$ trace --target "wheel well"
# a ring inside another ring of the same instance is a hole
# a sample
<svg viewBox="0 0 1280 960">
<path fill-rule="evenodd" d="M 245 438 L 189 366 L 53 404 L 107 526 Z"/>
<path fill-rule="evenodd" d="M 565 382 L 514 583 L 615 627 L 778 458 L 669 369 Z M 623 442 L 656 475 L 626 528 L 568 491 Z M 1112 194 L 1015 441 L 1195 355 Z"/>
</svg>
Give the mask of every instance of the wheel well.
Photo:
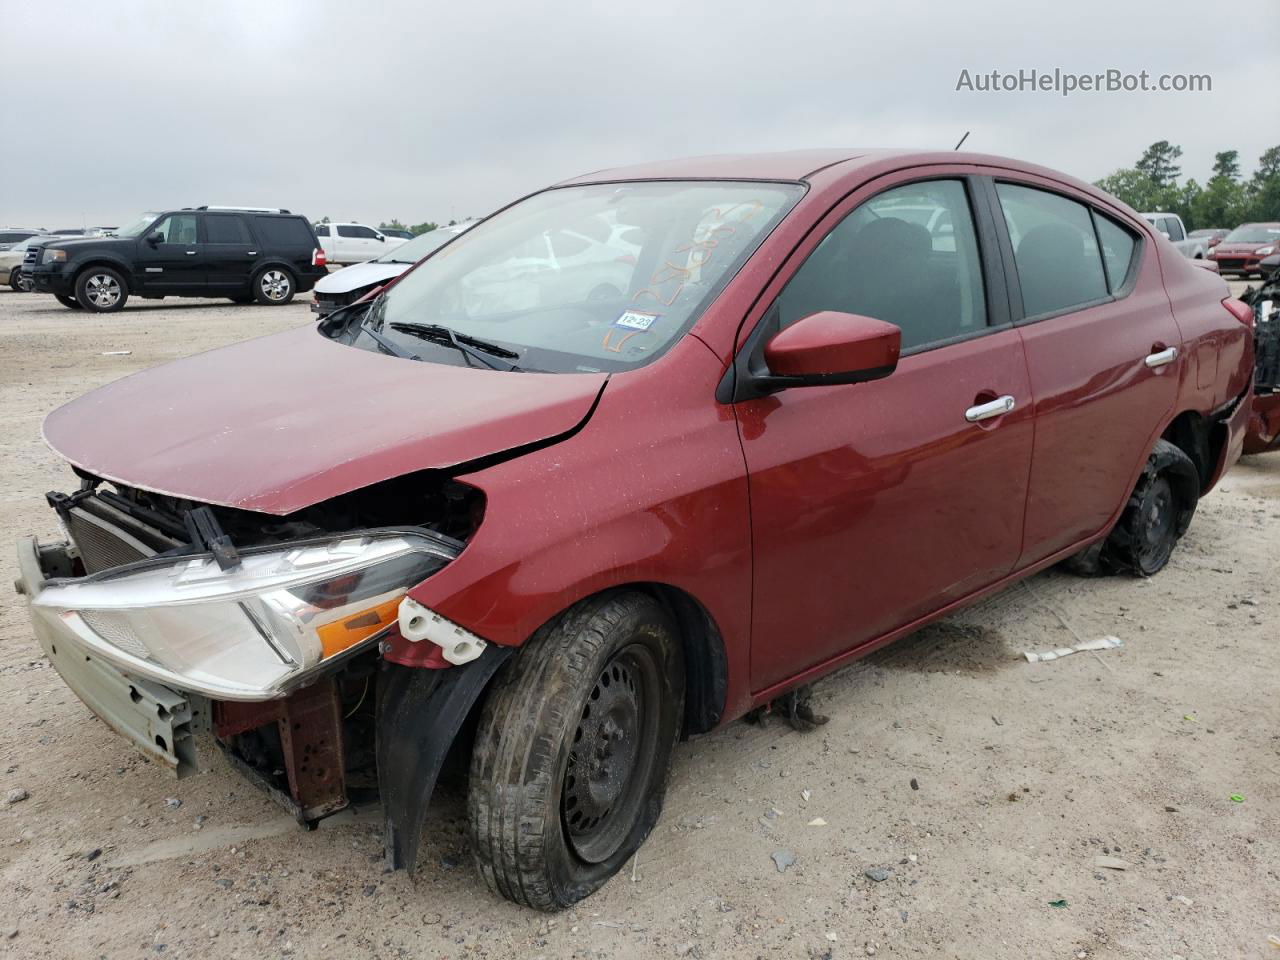
<svg viewBox="0 0 1280 960">
<path fill-rule="evenodd" d="M 106 267 L 121 275 L 128 287 L 132 287 L 133 276 L 128 269 L 113 261 L 102 259 L 97 259 L 88 262 L 77 268 L 72 284 L 72 290 L 73 296 L 80 279 L 86 271 L 96 267 Z"/>
<path fill-rule="evenodd" d="M 1161 438 L 1180 448 L 1191 460 L 1196 468 L 1202 493 L 1211 476 L 1220 444 L 1224 438 L 1213 436 L 1219 431 L 1213 431 L 1209 419 L 1194 411 L 1184 411 L 1176 416 L 1163 433 Z"/>
<path fill-rule="evenodd" d="M 684 654 L 686 678 L 684 737 L 707 732 L 717 725 L 723 715 L 727 693 L 727 659 L 722 636 L 712 617 L 698 600 L 684 590 L 666 584 L 647 583 L 631 585 L 651 594 L 669 610 L 675 619 L 680 632 Z"/>
</svg>

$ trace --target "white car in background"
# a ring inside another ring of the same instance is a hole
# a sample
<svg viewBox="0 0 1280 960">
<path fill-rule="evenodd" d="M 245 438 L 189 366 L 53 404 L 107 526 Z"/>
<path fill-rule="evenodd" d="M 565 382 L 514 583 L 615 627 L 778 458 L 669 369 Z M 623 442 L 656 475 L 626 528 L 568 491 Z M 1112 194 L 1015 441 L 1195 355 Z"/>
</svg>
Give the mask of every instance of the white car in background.
<svg viewBox="0 0 1280 960">
<path fill-rule="evenodd" d="M 356 264 L 377 258 L 408 241 L 401 237 L 389 235 L 367 225 L 353 222 L 331 222 L 313 224 L 314 229 L 329 264 Z"/>
<path fill-rule="evenodd" d="M 29 245 L 42 243 L 46 241 L 66 238 L 65 235 L 49 234 L 36 234 L 0 250 L 0 282 L 8 285 L 16 292 L 30 292 L 35 288 L 29 275 L 24 279 L 21 273 L 21 266 Z"/>
<path fill-rule="evenodd" d="M 342 307 L 359 300 L 372 290 L 397 277 L 413 265 L 478 222 L 473 220 L 438 228 L 394 247 L 377 258 L 339 270 L 320 280 L 314 288 L 314 299 L 311 305 L 312 311 L 323 317 Z M 318 235 L 320 226 L 334 226 L 334 224 L 316 226 Z M 325 236 L 320 236 L 321 244 L 325 243 Z"/>
<path fill-rule="evenodd" d="M 1195 260 L 1202 260 L 1207 257 L 1209 250 L 1208 237 L 1189 236 L 1179 215 L 1167 212 L 1158 211 L 1139 214 L 1145 219 L 1159 232 L 1165 236 L 1184 257 Z"/>
</svg>

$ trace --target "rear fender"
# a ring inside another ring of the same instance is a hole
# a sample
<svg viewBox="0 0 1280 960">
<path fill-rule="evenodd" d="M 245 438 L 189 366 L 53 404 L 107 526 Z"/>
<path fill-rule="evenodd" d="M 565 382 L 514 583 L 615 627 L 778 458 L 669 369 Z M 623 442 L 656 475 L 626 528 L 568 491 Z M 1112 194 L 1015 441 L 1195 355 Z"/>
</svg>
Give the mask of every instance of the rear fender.
<svg viewBox="0 0 1280 960">
<path fill-rule="evenodd" d="M 447 753 L 467 715 L 484 690 L 489 680 L 512 652 L 512 648 L 489 645 L 479 658 L 468 664 L 441 669 L 407 667 L 384 661 L 378 676 L 376 749 L 379 789 L 385 817 L 385 849 L 389 867 L 413 872 L 425 824 L 429 801 Z"/>
</svg>

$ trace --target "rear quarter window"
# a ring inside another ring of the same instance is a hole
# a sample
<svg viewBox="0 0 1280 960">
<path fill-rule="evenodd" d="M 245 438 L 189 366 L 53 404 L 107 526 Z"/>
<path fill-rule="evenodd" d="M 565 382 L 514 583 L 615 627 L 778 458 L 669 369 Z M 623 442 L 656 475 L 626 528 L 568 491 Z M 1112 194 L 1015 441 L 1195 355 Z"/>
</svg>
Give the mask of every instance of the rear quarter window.
<svg viewBox="0 0 1280 960">
<path fill-rule="evenodd" d="M 311 228 L 302 218 L 260 216 L 254 218 L 254 227 L 262 243 L 266 245 L 290 247 L 311 247 L 315 245 Z"/>
<path fill-rule="evenodd" d="M 1102 246 L 1102 255 L 1110 291 L 1114 293 L 1123 286 L 1128 275 L 1137 249 L 1137 238 L 1131 231 L 1095 211 L 1094 216 L 1098 236 Z"/>
</svg>

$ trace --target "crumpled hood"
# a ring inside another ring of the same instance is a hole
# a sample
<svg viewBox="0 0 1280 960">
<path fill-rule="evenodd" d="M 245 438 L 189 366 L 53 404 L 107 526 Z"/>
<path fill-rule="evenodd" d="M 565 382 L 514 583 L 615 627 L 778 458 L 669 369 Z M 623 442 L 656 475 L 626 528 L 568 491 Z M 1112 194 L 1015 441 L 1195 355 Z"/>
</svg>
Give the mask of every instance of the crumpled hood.
<svg viewBox="0 0 1280 960">
<path fill-rule="evenodd" d="M 407 270 L 413 264 L 399 263 L 380 263 L 375 260 L 353 265 L 332 273 L 320 279 L 314 287 L 316 292 L 325 294 L 344 293 L 373 284 L 385 282 L 398 276 Z"/>
<path fill-rule="evenodd" d="M 445 468 L 561 435 L 580 425 L 594 407 L 607 373 L 561 374 L 510 373 L 401 359 L 332 342 L 309 326 L 207 352 L 118 380 L 55 409 L 44 422 L 44 437 L 53 450 L 84 471 L 128 485 L 196 501 L 282 515 L 368 485 L 421 469 Z"/>
</svg>

